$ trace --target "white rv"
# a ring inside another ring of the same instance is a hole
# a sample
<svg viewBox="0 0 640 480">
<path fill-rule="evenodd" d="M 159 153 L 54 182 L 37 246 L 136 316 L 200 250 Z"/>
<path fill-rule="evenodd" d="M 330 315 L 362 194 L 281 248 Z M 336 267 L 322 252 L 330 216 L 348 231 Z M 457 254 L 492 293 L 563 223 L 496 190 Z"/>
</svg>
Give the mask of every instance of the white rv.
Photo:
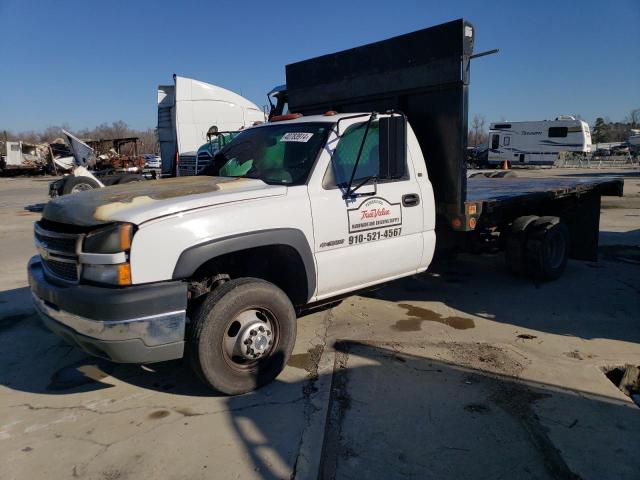
<svg viewBox="0 0 640 480">
<path fill-rule="evenodd" d="M 198 166 L 197 151 L 207 140 L 206 135 L 210 127 L 215 126 L 221 131 L 235 131 L 265 120 L 264 112 L 257 106 L 240 95 L 218 86 L 196 80 L 174 75 L 174 85 L 162 85 L 158 87 L 158 132 L 162 163 L 163 174 L 192 175 L 197 174 L 205 165 Z"/>
<path fill-rule="evenodd" d="M 499 165 L 506 161 L 513 165 L 553 165 L 557 159 L 559 153 L 564 151 L 575 152 L 591 152 L 591 137 L 588 124 L 571 116 L 561 116 L 552 121 L 504 122 L 490 124 L 488 164 Z"/>
</svg>

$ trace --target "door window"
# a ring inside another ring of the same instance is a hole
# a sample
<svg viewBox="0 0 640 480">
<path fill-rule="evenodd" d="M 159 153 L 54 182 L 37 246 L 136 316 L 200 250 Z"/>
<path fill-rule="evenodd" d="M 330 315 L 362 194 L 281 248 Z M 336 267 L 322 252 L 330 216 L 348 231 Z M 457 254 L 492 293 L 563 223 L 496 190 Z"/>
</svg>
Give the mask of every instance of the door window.
<svg viewBox="0 0 640 480">
<path fill-rule="evenodd" d="M 348 184 L 351 177 L 366 128 L 366 122 L 349 126 L 341 137 L 332 157 L 332 163 L 334 179 L 333 184 L 339 186 Z M 364 144 L 354 179 L 355 184 L 369 177 L 378 177 L 380 168 L 379 155 L 379 122 L 371 122 Z"/>
<path fill-rule="evenodd" d="M 495 149 L 494 150 L 499 148 L 499 136 L 498 134 L 494 134 L 492 137 L 491 145 L 491 149 Z"/>
</svg>

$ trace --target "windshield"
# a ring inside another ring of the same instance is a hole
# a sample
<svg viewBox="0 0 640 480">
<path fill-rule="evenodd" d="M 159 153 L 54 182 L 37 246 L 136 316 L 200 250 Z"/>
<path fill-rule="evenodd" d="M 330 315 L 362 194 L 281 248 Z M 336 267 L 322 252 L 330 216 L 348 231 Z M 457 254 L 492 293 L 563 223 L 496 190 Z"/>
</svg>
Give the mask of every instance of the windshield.
<svg viewBox="0 0 640 480">
<path fill-rule="evenodd" d="M 254 178 L 272 184 L 298 185 L 305 183 L 320 149 L 324 143 L 331 124 L 327 123 L 301 123 L 299 124 L 277 124 L 249 129 L 240 133 L 228 144 L 215 155 L 213 162 L 202 171 L 201 175 Z"/>
</svg>

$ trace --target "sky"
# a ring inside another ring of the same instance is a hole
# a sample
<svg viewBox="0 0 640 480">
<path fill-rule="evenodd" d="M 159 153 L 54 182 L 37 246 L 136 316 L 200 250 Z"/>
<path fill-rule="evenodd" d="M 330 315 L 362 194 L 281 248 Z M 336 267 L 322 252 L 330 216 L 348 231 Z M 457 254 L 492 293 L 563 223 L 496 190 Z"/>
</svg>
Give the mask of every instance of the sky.
<svg viewBox="0 0 640 480">
<path fill-rule="evenodd" d="M 241 94 L 260 106 L 266 104 L 266 91 L 284 82 L 285 64 L 369 43 L 463 17 L 476 26 L 476 52 L 499 48 L 498 54 L 473 60 L 469 96 L 470 117 L 480 113 L 488 122 L 551 119 L 563 114 L 578 115 L 591 124 L 600 116 L 622 121 L 632 108 L 640 108 L 640 1 L 478 1 L 460 2 L 387 0 L 310 2 L 281 0 L 277 2 L 239 1 L 130 1 L 0 0 L 0 130 L 19 132 L 66 124 L 74 131 L 121 119 L 137 130 L 156 126 L 156 93 L 158 84 L 171 84 L 174 73 L 222 86 Z"/>
</svg>

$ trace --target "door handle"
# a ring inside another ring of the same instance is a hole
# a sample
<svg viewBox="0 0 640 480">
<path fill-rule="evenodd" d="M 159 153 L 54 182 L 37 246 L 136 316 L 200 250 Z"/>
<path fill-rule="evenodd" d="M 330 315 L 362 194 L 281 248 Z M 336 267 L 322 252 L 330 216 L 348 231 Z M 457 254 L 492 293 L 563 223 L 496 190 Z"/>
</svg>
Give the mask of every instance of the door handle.
<svg viewBox="0 0 640 480">
<path fill-rule="evenodd" d="M 419 205 L 420 201 L 419 195 L 414 193 L 415 194 L 406 194 L 402 196 L 402 205 L 406 207 L 411 207 Z"/>
</svg>

